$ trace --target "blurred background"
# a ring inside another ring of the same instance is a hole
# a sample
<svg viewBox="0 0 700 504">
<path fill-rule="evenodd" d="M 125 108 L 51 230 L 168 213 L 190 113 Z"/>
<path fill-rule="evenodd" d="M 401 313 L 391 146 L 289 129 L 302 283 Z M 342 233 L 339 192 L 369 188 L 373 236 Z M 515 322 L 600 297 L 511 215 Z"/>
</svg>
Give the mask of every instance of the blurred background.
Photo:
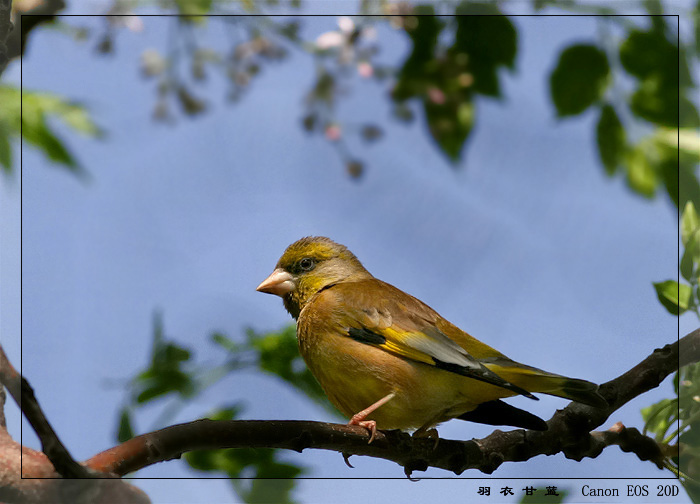
<svg viewBox="0 0 700 504">
<path fill-rule="evenodd" d="M 306 235 L 324 235 L 348 246 L 374 275 L 423 300 L 452 322 L 516 360 L 555 372 L 600 383 L 618 377 L 652 352 L 698 326 L 691 301 L 676 298 L 679 254 L 678 211 L 700 201 L 697 179 L 697 3 L 652 1 L 635 3 L 533 1 L 493 3 L 285 2 L 192 1 L 153 4 L 145 2 L 14 2 L 15 14 L 46 14 L 22 19 L 23 54 L 8 62 L 0 89 L 0 156 L 5 174 L 0 179 L 2 345 L 29 381 L 54 428 L 74 456 L 82 461 L 132 435 L 199 418 L 288 419 L 346 422 L 327 405 L 296 353 L 292 321 L 278 298 L 255 292 L 288 244 Z M 405 480 L 402 468 L 382 460 L 353 457 L 351 470 L 337 452 L 241 450 L 227 454 L 200 453 L 139 471 L 134 482 L 156 502 L 208 502 L 352 502 L 378 495 L 422 502 L 439 493 L 444 503 L 477 499 L 478 486 L 491 486 L 490 502 L 521 502 L 523 486 L 558 485 L 567 503 L 579 500 L 581 485 L 603 477 L 599 485 L 623 488 L 634 479 L 674 478 L 674 474 L 611 446 L 597 458 L 574 462 L 560 454 L 501 466 L 492 477 L 471 470 L 460 477 L 432 468 L 418 484 Z M 601 430 L 619 421 L 641 430 L 646 422 L 640 410 L 677 395 L 670 379 L 616 411 Z M 439 426 L 441 438 L 485 438 L 494 427 L 454 421 Z M 508 401 L 547 419 L 567 401 L 543 395 L 537 403 L 519 397 Z M 8 430 L 20 440 L 20 411 L 7 403 Z M 21 442 L 38 449 L 38 440 L 25 422 Z M 22 87 L 22 150 L 19 146 L 19 92 Z M 229 480 L 228 476 L 309 479 Z M 498 493 L 505 484 L 516 487 L 514 497 Z M 684 490 L 669 502 L 690 501 Z"/>
</svg>

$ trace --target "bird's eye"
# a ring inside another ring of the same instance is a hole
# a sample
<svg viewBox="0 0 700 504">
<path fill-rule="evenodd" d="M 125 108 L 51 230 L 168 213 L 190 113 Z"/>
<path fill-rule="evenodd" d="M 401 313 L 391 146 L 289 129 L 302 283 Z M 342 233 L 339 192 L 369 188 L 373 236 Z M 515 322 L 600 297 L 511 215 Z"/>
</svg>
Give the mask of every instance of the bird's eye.
<svg viewBox="0 0 700 504">
<path fill-rule="evenodd" d="M 315 266 L 315 261 L 313 258 L 307 257 L 300 260 L 299 265 L 300 269 L 304 271 L 308 271 L 312 270 Z"/>
</svg>

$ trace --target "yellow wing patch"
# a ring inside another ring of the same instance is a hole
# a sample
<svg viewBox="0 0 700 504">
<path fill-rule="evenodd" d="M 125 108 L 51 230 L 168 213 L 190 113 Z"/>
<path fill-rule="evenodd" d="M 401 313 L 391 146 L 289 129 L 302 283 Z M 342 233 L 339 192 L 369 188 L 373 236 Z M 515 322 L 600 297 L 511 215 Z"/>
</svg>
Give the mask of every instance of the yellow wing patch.
<svg viewBox="0 0 700 504">
<path fill-rule="evenodd" d="M 427 354 L 409 346 L 396 342 L 397 335 L 405 336 L 405 333 L 399 333 L 390 329 L 386 329 L 380 333 L 394 333 L 391 338 L 386 340 L 384 344 L 379 345 L 379 346 L 392 353 L 399 356 L 408 358 L 417 361 L 432 365 L 435 365 L 433 358 Z"/>
</svg>

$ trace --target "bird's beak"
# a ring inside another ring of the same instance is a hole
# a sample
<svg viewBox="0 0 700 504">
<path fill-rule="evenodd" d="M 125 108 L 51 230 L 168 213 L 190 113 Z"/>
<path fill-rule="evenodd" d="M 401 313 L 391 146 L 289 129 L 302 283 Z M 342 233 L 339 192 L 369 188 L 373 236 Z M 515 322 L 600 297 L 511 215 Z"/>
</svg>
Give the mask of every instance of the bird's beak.
<svg viewBox="0 0 700 504">
<path fill-rule="evenodd" d="M 288 272 L 281 268 L 277 268 L 255 289 L 258 291 L 273 294 L 281 297 L 290 292 L 296 287 L 293 276 Z"/>
</svg>

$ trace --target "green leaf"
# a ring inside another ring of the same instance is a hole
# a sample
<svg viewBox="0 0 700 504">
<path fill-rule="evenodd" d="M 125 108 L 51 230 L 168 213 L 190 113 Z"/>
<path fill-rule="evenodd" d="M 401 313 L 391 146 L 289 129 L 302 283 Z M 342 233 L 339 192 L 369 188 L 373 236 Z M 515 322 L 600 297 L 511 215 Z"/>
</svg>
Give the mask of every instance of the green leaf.
<svg viewBox="0 0 700 504">
<path fill-rule="evenodd" d="M 278 29 L 278 33 L 283 36 L 290 40 L 295 42 L 300 40 L 299 34 L 300 24 L 298 21 L 291 21 L 281 25 Z"/>
<path fill-rule="evenodd" d="M 683 432 L 679 437 L 678 441 L 696 449 L 700 447 L 700 423 L 696 422 L 690 424 L 690 428 Z"/>
<path fill-rule="evenodd" d="M 210 413 L 204 417 L 213 420 L 232 420 L 238 417 L 243 410 L 244 410 L 244 406 L 240 403 L 234 403 L 224 407 L 221 407 Z"/>
<path fill-rule="evenodd" d="M 700 127 L 700 115 L 697 108 L 694 103 L 685 96 L 681 96 L 678 106 L 680 110 L 678 121 L 674 126 L 678 125 L 681 128 L 696 128 Z"/>
<path fill-rule="evenodd" d="M 242 349 L 241 345 L 234 341 L 224 334 L 219 332 L 215 332 L 210 335 L 212 342 L 219 346 L 228 352 L 236 352 Z"/>
<path fill-rule="evenodd" d="M 686 247 L 693 233 L 700 228 L 700 217 L 697 212 L 694 205 L 691 201 L 688 201 L 683 210 L 681 218 L 681 231 L 682 243 Z"/>
<path fill-rule="evenodd" d="M 700 363 L 694 363 L 681 368 L 681 377 L 679 381 L 680 389 L 679 396 L 683 402 L 691 400 L 697 404 L 699 400 L 696 396 L 700 396 Z M 681 404 L 682 407 L 686 407 L 691 404 Z"/>
<path fill-rule="evenodd" d="M 688 63 L 686 51 L 680 52 L 675 42 L 668 39 L 663 30 L 653 28 L 647 31 L 635 30 L 631 31 L 628 37 L 620 46 L 620 61 L 627 72 L 639 79 L 639 86 L 630 99 L 630 106 L 633 113 L 639 117 L 653 123 L 673 127 L 681 126 L 693 128 L 697 127 L 700 121 L 696 107 L 685 95 L 685 90 L 694 86 Z"/>
<path fill-rule="evenodd" d="M 411 25 L 406 24 L 406 31 L 412 40 L 413 45 L 411 54 L 405 64 L 409 64 L 409 66 L 420 65 L 434 58 L 439 35 L 445 24 L 437 17 L 433 16 L 434 10 L 432 6 L 428 5 L 423 5 L 415 7 L 421 11 L 415 13 L 422 15 L 415 18 L 415 24 Z"/>
<path fill-rule="evenodd" d="M 680 374 L 678 371 L 674 373 L 673 382 L 673 389 L 676 395 L 677 397 L 679 393 Z"/>
<path fill-rule="evenodd" d="M 700 484 L 696 483 L 693 479 L 687 478 L 681 480 L 691 502 L 695 503 L 700 502 Z M 689 474 L 689 467 L 697 467 L 699 462 L 698 458 L 692 455 L 688 455 L 681 458 L 683 462 L 679 468 L 685 474 Z"/>
<path fill-rule="evenodd" d="M 24 139 L 44 152 L 45 155 L 52 161 L 63 165 L 76 173 L 80 171 L 76 161 L 64 145 L 52 132 L 47 126 L 43 116 L 29 116 L 25 113 L 22 122 L 22 132 Z"/>
<path fill-rule="evenodd" d="M 626 147 L 626 133 L 624 128 L 621 123 L 615 110 L 611 105 L 607 104 L 601 108 L 601 112 L 596 129 L 597 144 L 600 157 L 607 174 L 613 175 L 622 161 Z"/>
<path fill-rule="evenodd" d="M 656 171 L 647 154 L 646 144 L 640 144 L 626 151 L 625 160 L 628 186 L 636 192 L 649 198 L 654 196 L 659 181 Z"/>
<path fill-rule="evenodd" d="M 462 2 L 455 11 L 459 16 L 457 20 L 457 30 L 455 36 L 455 47 L 466 52 L 472 57 L 494 65 L 504 65 L 510 68 L 514 67 L 517 50 L 517 31 L 507 16 L 503 16 L 496 5 L 487 3 Z M 478 13 L 481 17 L 474 15 Z"/>
<path fill-rule="evenodd" d="M 185 454 L 184 458 L 194 469 L 211 472 L 223 472 L 230 478 L 246 478 L 244 479 L 232 479 L 233 487 L 244 502 L 255 503 L 271 502 L 280 503 L 291 503 L 291 493 L 295 484 L 294 478 L 307 471 L 306 468 L 278 461 L 279 450 L 270 449 L 238 448 L 223 450 L 205 450 L 193 451 Z"/>
<path fill-rule="evenodd" d="M 204 16 L 210 12 L 212 5 L 212 0 L 174 0 L 180 14 L 191 16 Z M 195 21 L 199 23 L 205 21 L 205 19 L 195 18 L 197 19 L 188 19 L 186 20 L 189 22 Z"/>
<path fill-rule="evenodd" d="M 664 82 L 656 76 L 645 79 L 646 80 L 642 81 L 636 91 L 631 95 L 629 103 L 631 111 L 638 117 L 650 122 L 661 125 L 671 127 L 677 127 L 679 124 L 679 112 L 678 104 L 679 96 L 677 87 L 672 88 L 665 86 Z"/>
<path fill-rule="evenodd" d="M 660 31 L 662 34 L 665 30 L 665 25 L 663 17 L 663 7 L 660 0 L 643 0 L 643 4 L 645 9 L 650 16 L 652 25 L 656 31 Z"/>
<path fill-rule="evenodd" d="M 183 371 L 176 369 L 164 369 L 160 370 L 151 370 L 138 376 L 136 385 L 143 390 L 136 397 L 136 402 L 140 404 L 146 403 L 161 396 L 173 393 L 177 393 L 184 398 L 190 397 L 194 394 L 195 390 L 194 384 L 190 375 Z"/>
<path fill-rule="evenodd" d="M 662 282 L 653 284 L 660 302 L 672 315 L 678 315 L 684 312 L 690 307 L 692 295 L 691 286 L 684 284 L 680 284 L 673 280 L 669 280 Z"/>
<path fill-rule="evenodd" d="M 437 145 L 453 164 L 459 161 L 474 122 L 473 96 L 475 92 L 495 96 L 499 94 L 497 70 L 499 66 L 513 66 L 517 47 L 515 30 L 506 17 L 479 17 L 476 25 L 474 16 L 461 16 L 456 19 L 457 27 L 454 44 L 445 51 L 438 49 L 438 43 L 444 24 L 438 17 L 432 16 L 413 17 L 405 25 L 413 44 L 412 50 L 398 75 L 398 81 L 392 92 L 394 101 L 400 104 L 411 98 L 420 98 L 431 135 Z M 493 6 L 486 4 L 471 5 L 463 4 L 459 7 L 461 13 L 486 10 L 491 13 L 499 12 Z M 399 118 L 408 119 L 412 117 L 410 109 L 406 106 L 395 109 Z M 431 6 L 423 6 L 413 14 L 432 14 L 433 10 Z"/>
<path fill-rule="evenodd" d="M 697 245 L 693 241 L 692 248 L 686 248 L 683 253 L 681 259 L 679 266 L 679 269 L 683 278 L 690 282 L 692 278 L 693 280 L 695 270 L 694 251 L 693 249 L 698 249 Z"/>
<path fill-rule="evenodd" d="M 609 82 L 609 76 L 610 70 L 606 54 L 600 49 L 593 45 L 580 44 L 568 47 L 560 54 L 558 63 L 550 77 L 550 89 L 553 102 L 557 110 L 557 116 L 562 117 L 580 114 L 602 97 Z"/>
<path fill-rule="evenodd" d="M 123 407 L 120 414 L 119 420 L 119 424 L 117 436 L 118 441 L 122 443 L 134 437 L 134 431 L 132 425 L 131 415 L 129 407 Z"/>
<path fill-rule="evenodd" d="M 667 39 L 663 33 L 652 29 L 648 31 L 634 30 L 630 32 L 627 38 L 620 46 L 619 51 L 620 61 L 625 70 L 632 75 L 640 79 L 645 79 L 653 75 L 659 75 L 670 82 L 672 88 L 674 83 L 677 91 L 678 83 L 678 47 Z"/>
<path fill-rule="evenodd" d="M 23 116 L 28 113 L 33 114 L 49 115 L 58 118 L 75 131 L 83 134 L 89 137 L 98 137 L 103 134 L 102 130 L 98 127 L 90 117 L 85 107 L 79 104 L 68 101 L 63 98 L 53 94 L 23 91 L 22 96 L 22 112 Z"/>
<path fill-rule="evenodd" d="M 654 140 L 659 147 L 668 149 L 673 152 L 678 151 L 683 157 L 687 156 L 690 160 L 697 162 L 700 157 L 700 135 L 695 129 L 689 128 L 669 128 L 659 127 L 654 134 Z"/>
<path fill-rule="evenodd" d="M 8 173 L 12 172 L 12 149 L 9 132 L 8 132 L 2 127 L 2 123 L 0 123 L 0 163 L 4 171 Z"/>
<path fill-rule="evenodd" d="M 77 132 L 81 133 L 89 137 L 97 138 L 103 136 L 104 132 L 96 124 L 89 115 L 87 111 L 84 107 L 74 104 L 64 102 L 61 107 L 57 108 L 54 112 L 56 116 Z"/>
<path fill-rule="evenodd" d="M 659 160 L 658 165 L 659 174 L 669 197 L 675 206 L 679 207 L 679 171 L 677 163 L 667 158 L 663 158 Z"/>
<path fill-rule="evenodd" d="M 2 103 L 2 107 L 0 107 L 0 122 L 8 134 L 12 136 L 19 136 L 20 132 L 21 116 L 21 101 L 19 88 L 0 84 L 0 103 Z"/>
<path fill-rule="evenodd" d="M 221 465 L 220 459 L 222 458 L 222 450 L 195 450 L 183 454 L 184 459 L 193 469 L 201 471 L 214 471 L 219 469 Z M 237 474 L 230 476 L 235 478 Z"/>
<path fill-rule="evenodd" d="M 23 96 L 22 105 L 23 108 L 21 120 L 22 134 L 25 140 L 44 151 L 51 161 L 63 164 L 75 171 L 78 166 L 72 156 L 58 139 L 49 129 L 46 123 L 46 110 L 53 102 L 45 99 L 47 97 L 37 94 L 28 94 Z"/>
<path fill-rule="evenodd" d="M 257 479 L 252 481 L 251 488 L 245 495 L 246 502 L 251 503 L 268 503 L 291 504 L 295 502 L 290 496 L 295 485 L 294 476 L 299 472 L 297 466 L 287 465 L 286 475 L 278 477 L 283 479 Z M 282 471 L 281 467 L 276 471 Z"/>
<path fill-rule="evenodd" d="M 472 128 L 474 118 L 473 103 L 467 101 L 457 104 L 449 102 L 442 104 L 436 104 L 426 100 L 424 104 L 426 116 L 431 134 L 441 149 L 453 163 L 459 162 L 464 144 Z"/>
<path fill-rule="evenodd" d="M 694 165 L 688 164 L 681 162 L 678 172 L 679 180 L 679 197 L 680 195 L 679 205 L 682 205 L 691 200 L 696 206 L 700 206 L 700 185 L 696 173 L 696 169 Z"/>
<path fill-rule="evenodd" d="M 50 126 L 49 119 L 58 119 L 72 130 L 90 137 L 98 137 L 103 133 L 91 119 L 85 108 L 78 104 L 70 102 L 56 95 L 23 90 L 20 97 L 20 89 L 0 84 L 0 102 L 3 106 L 0 110 L 0 137 L 6 137 L 0 140 L 0 161 L 7 171 L 11 157 L 6 145 L 10 138 L 20 135 L 20 125 L 23 138 L 31 145 L 41 151 L 52 161 L 69 169 L 75 173 L 83 173 L 75 158 Z"/>
<path fill-rule="evenodd" d="M 679 94 L 677 88 L 662 87 L 654 77 L 644 81 L 630 98 L 631 111 L 639 117 L 656 125 L 675 129 L 679 128 L 692 129 L 700 127 L 700 116 L 694 103 L 685 96 Z"/>
<path fill-rule="evenodd" d="M 678 405 L 678 398 L 672 399 L 664 399 L 652 405 L 641 410 L 642 417 L 645 422 L 645 429 L 655 434 L 657 441 L 662 440 L 674 421 L 677 413 Z"/>
<path fill-rule="evenodd" d="M 696 228 L 689 236 L 688 240 L 683 253 L 679 267 L 682 275 L 688 281 L 697 277 L 696 265 L 700 263 L 700 228 Z"/>
<path fill-rule="evenodd" d="M 653 135 L 652 140 L 656 147 L 660 158 L 659 164 L 660 172 L 670 198 L 679 209 L 683 209 L 688 202 L 693 202 L 695 207 L 700 206 L 700 185 L 696 173 L 697 161 L 700 157 L 700 137 L 696 131 L 691 129 L 680 129 L 659 127 Z"/>
<path fill-rule="evenodd" d="M 317 101 L 321 102 L 330 107 L 333 103 L 336 91 L 336 81 L 335 77 L 324 69 L 319 74 L 316 82 L 309 96 L 312 102 Z"/>
<path fill-rule="evenodd" d="M 195 116 L 204 112 L 205 112 L 207 107 L 205 102 L 191 93 L 187 87 L 183 85 L 179 85 L 176 89 L 176 96 L 183 112 L 188 115 Z M 185 20 L 189 18 L 181 18 Z"/>
<path fill-rule="evenodd" d="M 497 71 L 499 66 L 504 66 L 513 70 L 517 51 L 517 31 L 508 18 L 503 16 L 496 5 L 483 3 L 461 2 L 455 12 L 460 15 L 456 18 L 457 26 L 454 45 L 451 51 L 455 54 L 463 54 L 468 62 L 467 69 L 473 77 L 473 88 L 475 92 L 494 97 L 500 96 L 500 86 Z"/>
<path fill-rule="evenodd" d="M 176 393 L 183 397 L 191 397 L 197 390 L 196 384 L 191 375 L 184 367 L 190 360 L 192 355 L 189 350 L 165 339 L 161 316 L 157 314 L 154 318 L 153 341 L 151 353 L 151 366 L 136 377 L 133 384 L 137 403 L 142 404 L 164 395 Z"/>
<path fill-rule="evenodd" d="M 433 81 L 439 63 L 436 59 L 436 51 L 439 34 L 445 25 L 438 17 L 430 15 L 434 12 L 431 6 L 417 6 L 425 16 L 413 17 L 414 23 L 406 23 L 406 32 L 411 39 L 412 47 L 411 53 L 406 60 L 398 74 L 397 82 L 392 92 L 392 98 L 396 101 L 400 102 L 424 93 L 428 84 Z"/>
</svg>

